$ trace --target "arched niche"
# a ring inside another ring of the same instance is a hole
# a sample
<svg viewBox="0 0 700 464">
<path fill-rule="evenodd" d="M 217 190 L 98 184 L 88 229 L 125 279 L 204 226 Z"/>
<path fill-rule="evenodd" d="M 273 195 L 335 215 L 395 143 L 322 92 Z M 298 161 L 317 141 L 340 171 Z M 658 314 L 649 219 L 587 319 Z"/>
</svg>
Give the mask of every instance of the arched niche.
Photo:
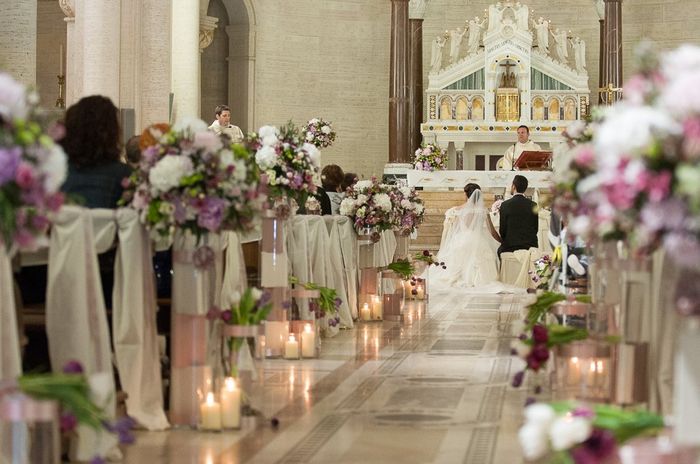
<svg viewBox="0 0 700 464">
<path fill-rule="evenodd" d="M 456 120 L 462 121 L 467 120 L 469 117 L 468 111 L 469 113 L 468 102 L 465 97 L 458 97 L 456 105 Z"/>
<path fill-rule="evenodd" d="M 564 101 L 564 120 L 576 120 L 576 101 L 572 98 L 566 98 Z"/>
<path fill-rule="evenodd" d="M 475 97 L 472 101 L 472 120 L 478 121 L 482 121 L 484 118 L 484 103 L 482 97 Z"/>
<path fill-rule="evenodd" d="M 442 97 L 440 101 L 440 111 L 439 116 L 441 120 L 449 120 L 453 119 L 452 114 L 452 103 L 450 97 Z"/>
<path fill-rule="evenodd" d="M 544 109 L 545 109 L 544 99 L 540 97 L 533 98 L 532 109 L 532 119 L 537 121 L 541 121 L 545 120 L 545 113 Z"/>
<path fill-rule="evenodd" d="M 550 98 L 548 105 L 548 120 L 560 120 L 560 101 L 556 98 Z"/>
</svg>

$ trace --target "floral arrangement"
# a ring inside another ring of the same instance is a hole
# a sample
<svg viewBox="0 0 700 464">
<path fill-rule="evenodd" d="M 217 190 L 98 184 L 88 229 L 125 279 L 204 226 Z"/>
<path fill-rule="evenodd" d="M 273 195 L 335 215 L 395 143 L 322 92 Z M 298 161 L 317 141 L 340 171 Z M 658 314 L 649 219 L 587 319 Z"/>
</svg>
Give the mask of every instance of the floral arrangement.
<svg viewBox="0 0 700 464">
<path fill-rule="evenodd" d="M 324 287 L 312 282 L 302 283 L 295 276 L 290 276 L 290 283 L 301 286 L 308 290 L 318 290 L 320 295 L 318 299 L 314 299 L 309 303 L 310 309 L 314 314 L 316 319 L 321 319 L 328 316 L 328 322 L 329 326 L 334 327 L 340 323 L 339 310 L 342 300 L 338 297 L 335 289 Z"/>
<path fill-rule="evenodd" d="M 332 124 L 319 118 L 310 119 L 305 126 L 303 126 L 302 131 L 305 141 L 312 144 L 318 148 L 325 148 L 331 146 L 335 140 L 336 136 L 336 132 L 332 129 Z"/>
<path fill-rule="evenodd" d="M 389 185 L 379 183 L 373 176 L 371 180 L 362 180 L 347 189 L 346 194 L 339 207 L 339 213 L 349 217 L 353 220 L 354 226 L 358 232 L 364 229 L 371 229 L 376 234 L 374 238 L 378 240 L 380 231 L 391 229 L 395 223 L 393 212 L 393 207 L 390 193 L 392 189 Z"/>
<path fill-rule="evenodd" d="M 526 371 L 529 370 L 537 372 L 544 368 L 550 357 L 550 350 L 555 346 L 564 345 L 577 340 L 583 340 L 588 338 L 588 333 L 585 329 L 581 329 L 554 324 L 549 325 L 539 324 L 535 324 L 528 329 L 529 334 L 523 333 L 518 339 L 513 342 L 511 354 L 516 355 L 523 359 L 526 363 L 526 367 L 514 375 L 512 382 L 512 386 L 516 388 L 522 384 Z M 538 386 L 535 393 L 539 392 Z"/>
<path fill-rule="evenodd" d="M 439 170 L 443 170 L 447 169 L 447 165 L 448 157 L 446 151 L 435 144 L 429 144 L 424 144 L 415 151 L 413 163 L 416 170 L 432 171 Z"/>
<path fill-rule="evenodd" d="M 59 190 L 65 179 L 67 172 L 66 154 L 54 141 L 63 137 L 63 126 L 57 124 L 49 125 L 47 131 L 42 116 L 37 106 L 38 96 L 26 88 L 7 74 L 0 73 L 0 147 L 0 242 L 4 243 L 7 249 L 17 246 L 24 249 L 34 249 L 46 241 L 46 233 L 49 223 L 49 215 L 61 207 L 64 199 Z"/>
<path fill-rule="evenodd" d="M 143 150 L 139 166 L 125 183 L 125 190 L 120 204 L 130 206 L 140 212 L 142 221 L 152 232 L 153 238 L 171 238 L 176 230 L 186 230 L 199 237 L 204 233 L 224 230 L 249 231 L 254 227 L 256 219 L 261 213 L 265 199 L 258 182 L 257 172 L 246 149 L 240 145 L 227 146 L 215 133 L 208 131 L 205 122 L 191 119 L 164 132 L 157 126 L 146 129 L 147 137 L 158 141 Z"/>
<path fill-rule="evenodd" d="M 246 288 L 243 293 L 235 292 L 232 296 L 233 303 L 230 309 L 222 310 L 213 307 L 206 316 L 211 320 L 221 319 L 224 323 L 231 325 L 240 325 L 245 326 L 258 325 L 266 319 L 272 308 L 271 297 L 271 293 L 255 288 Z"/>
<path fill-rule="evenodd" d="M 52 374 L 27 374 L 20 376 L 17 380 L 0 384 L 0 395 L 7 394 L 20 393 L 39 400 L 49 400 L 56 401 L 61 408 L 60 425 L 62 433 L 72 433 L 79 423 L 97 430 L 103 430 L 117 435 L 120 443 L 126 445 L 131 444 L 136 440 L 130 430 L 135 426 L 135 422 L 128 416 L 114 421 L 110 421 L 99 404 L 106 404 L 109 398 L 105 394 L 104 379 L 111 374 L 99 374 L 89 377 L 85 375 L 81 364 L 77 361 L 69 361 L 64 367 L 62 373 Z M 97 456 L 90 462 L 96 463 L 104 462 L 103 457 Z"/>
<path fill-rule="evenodd" d="M 401 235 L 406 236 L 412 234 L 423 220 L 425 211 L 422 200 L 417 196 L 415 188 L 397 184 L 390 187 L 389 195 L 391 202 L 394 206 L 392 213 L 393 213 L 394 230 L 398 231 Z"/>
<path fill-rule="evenodd" d="M 639 71 L 624 86 L 624 100 L 608 109 L 587 129 L 578 135 L 584 142 L 575 145 L 568 157 L 569 163 L 558 176 L 558 182 L 568 187 L 569 197 L 557 202 L 558 211 L 569 216 L 572 231 L 586 237 L 609 239 L 625 239 L 637 251 L 647 253 L 660 246 L 664 247 L 680 266 L 697 268 L 700 257 L 700 101 L 695 90 L 700 73 L 700 46 L 684 45 L 674 51 L 658 56 L 645 44 L 638 52 L 640 59 Z M 586 130 L 592 134 L 586 142 Z"/>
<path fill-rule="evenodd" d="M 247 148 L 255 154 L 255 160 L 267 183 L 269 199 L 274 202 L 293 200 L 299 205 L 305 205 L 307 197 L 311 194 L 315 193 L 317 189 L 313 179 L 320 169 L 320 152 L 314 144 L 302 142 L 297 129 L 290 123 L 280 130 L 272 126 L 262 126 L 257 133 L 250 134 L 246 141 Z"/>
<path fill-rule="evenodd" d="M 537 460 L 548 457 L 548 462 L 582 464 L 602 464 L 615 461 L 618 446 L 637 436 L 658 433 L 664 426 L 663 419 L 658 415 L 642 410 L 625 410 L 615 406 L 603 404 L 583 405 L 567 402 L 559 403 L 534 403 L 525 408 L 525 423 L 521 428 L 518 435 L 526 460 Z"/>
<path fill-rule="evenodd" d="M 404 280 L 409 280 L 415 273 L 415 268 L 411 261 L 407 259 L 398 259 L 387 266 L 387 269 L 392 271 L 402 278 Z"/>
<path fill-rule="evenodd" d="M 443 269 L 447 268 L 444 262 L 440 262 L 436 259 L 435 255 L 428 250 L 423 250 L 423 251 L 414 255 L 414 260 L 425 263 L 429 266 L 433 265 L 435 266 L 439 266 Z"/>
<path fill-rule="evenodd" d="M 534 262 L 534 271 L 528 271 L 529 274 L 534 284 L 536 284 L 536 288 L 541 289 L 548 288 L 549 281 L 554 272 L 554 263 L 552 258 L 548 255 L 544 255 L 539 259 Z"/>
</svg>

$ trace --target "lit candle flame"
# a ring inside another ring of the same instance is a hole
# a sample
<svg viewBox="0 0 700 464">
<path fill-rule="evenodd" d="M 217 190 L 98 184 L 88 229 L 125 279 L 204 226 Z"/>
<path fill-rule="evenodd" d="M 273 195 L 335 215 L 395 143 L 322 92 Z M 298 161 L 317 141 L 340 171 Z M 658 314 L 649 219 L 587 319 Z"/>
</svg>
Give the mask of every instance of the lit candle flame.
<svg viewBox="0 0 700 464">
<path fill-rule="evenodd" d="M 231 392 L 236 390 L 237 386 L 236 381 L 233 377 L 227 377 L 225 380 L 225 386 L 226 390 Z"/>
<path fill-rule="evenodd" d="M 207 393 L 206 402 L 207 405 L 212 405 L 215 403 L 214 399 L 214 395 L 212 392 L 208 392 L 210 393 Z"/>
</svg>

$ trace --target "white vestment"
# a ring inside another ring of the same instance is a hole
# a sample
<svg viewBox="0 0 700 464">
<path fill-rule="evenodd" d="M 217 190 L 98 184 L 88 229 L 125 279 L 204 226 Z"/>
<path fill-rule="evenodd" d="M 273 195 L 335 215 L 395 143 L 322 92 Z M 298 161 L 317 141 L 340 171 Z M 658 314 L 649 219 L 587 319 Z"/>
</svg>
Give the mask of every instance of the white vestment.
<svg viewBox="0 0 700 464">
<path fill-rule="evenodd" d="M 503 165 L 502 170 L 511 170 L 514 162 L 518 160 L 523 151 L 540 151 L 542 150 L 540 146 L 529 139 L 526 143 L 522 143 L 518 142 L 510 146 L 506 151 L 504 155 L 504 161 Z"/>
<path fill-rule="evenodd" d="M 230 124 L 226 127 L 222 127 L 217 119 L 208 127 L 209 130 L 214 132 L 218 135 L 226 135 L 230 138 L 231 142 L 237 143 L 243 141 L 244 135 L 240 128 L 237 126 Z"/>
</svg>

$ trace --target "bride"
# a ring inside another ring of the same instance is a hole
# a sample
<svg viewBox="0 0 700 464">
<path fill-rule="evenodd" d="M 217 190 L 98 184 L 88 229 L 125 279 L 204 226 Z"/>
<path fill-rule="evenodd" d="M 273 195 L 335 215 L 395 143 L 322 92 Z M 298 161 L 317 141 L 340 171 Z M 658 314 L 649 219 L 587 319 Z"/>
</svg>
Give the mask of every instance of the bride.
<svg viewBox="0 0 700 464">
<path fill-rule="evenodd" d="M 491 221 L 490 216 L 484 204 L 483 196 L 479 184 L 469 183 L 464 188 L 467 199 L 465 204 L 449 209 L 446 213 L 444 228 L 437 260 L 445 263 L 445 269 L 439 268 L 430 271 L 430 286 L 435 289 L 480 287 L 482 289 L 490 288 L 489 292 L 506 290 L 508 286 L 498 283 L 498 264 L 497 249 L 501 240 Z"/>
</svg>

